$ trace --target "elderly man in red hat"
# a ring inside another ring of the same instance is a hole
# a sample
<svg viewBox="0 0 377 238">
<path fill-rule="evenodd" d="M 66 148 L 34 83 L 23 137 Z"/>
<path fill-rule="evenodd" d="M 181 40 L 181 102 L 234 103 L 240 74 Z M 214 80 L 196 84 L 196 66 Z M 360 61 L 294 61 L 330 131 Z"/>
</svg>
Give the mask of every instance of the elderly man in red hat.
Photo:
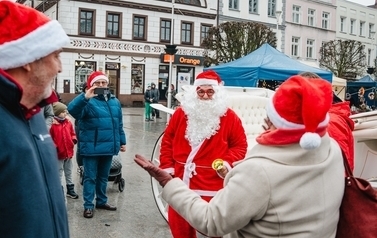
<svg viewBox="0 0 377 238">
<path fill-rule="evenodd" d="M 61 72 L 62 66 L 59 56 L 63 47 L 69 45 L 69 38 L 62 27 L 56 20 L 52 20 L 42 13 L 32 8 L 9 1 L 0 1 L 0 86 L 2 90 L 0 94 L 0 143 L 3 147 L 0 151 L 0 236 L 5 238 L 22 237 L 32 237 L 69 238 L 69 233 L 66 207 L 58 173 L 58 169 L 56 149 L 46 126 L 42 108 L 58 99 L 51 86 L 57 74 Z"/>
<path fill-rule="evenodd" d="M 73 117 L 78 121 L 79 135 L 79 150 L 83 161 L 84 171 L 83 191 L 84 207 L 83 217 L 91 219 L 94 215 L 94 208 L 115 211 L 116 207 L 108 203 L 108 198 L 106 194 L 107 184 L 113 155 L 117 155 L 119 151 L 126 152 L 126 137 L 123 128 L 123 116 L 120 102 L 108 89 L 109 78 L 103 72 L 99 71 L 95 71 L 88 77 L 87 84 L 87 89 L 71 101 L 68 106 L 68 110 Z M 96 204 L 93 203 L 96 196 Z"/>
<path fill-rule="evenodd" d="M 244 158 L 247 150 L 247 142 L 245 132 L 240 119 L 233 110 L 227 107 L 227 94 L 222 84 L 220 77 L 216 72 L 210 70 L 199 74 L 196 78 L 194 85 L 185 93 L 180 106 L 173 114 L 165 131 L 162 141 L 160 159 L 161 163 L 159 167 L 176 177 L 181 178 L 186 185 L 208 202 L 223 186 L 223 178 L 227 170 L 230 170 L 233 162 L 240 160 Z M 196 231 L 173 208 L 169 207 L 168 215 L 169 219 L 169 224 L 173 237 L 178 238 L 191 238 L 196 237 Z M 217 171 L 212 168 L 212 165 L 216 160 L 223 164 L 222 170 Z"/>
</svg>

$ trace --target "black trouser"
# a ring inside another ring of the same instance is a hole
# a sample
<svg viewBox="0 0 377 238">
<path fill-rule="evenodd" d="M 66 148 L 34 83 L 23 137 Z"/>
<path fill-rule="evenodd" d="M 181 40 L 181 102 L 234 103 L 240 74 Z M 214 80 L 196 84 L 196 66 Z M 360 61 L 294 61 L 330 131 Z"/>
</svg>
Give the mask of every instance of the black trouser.
<svg viewBox="0 0 377 238">
<path fill-rule="evenodd" d="M 160 115 L 159 110 L 153 108 L 152 111 L 152 117 L 156 116 L 157 118 L 161 116 Z"/>
</svg>

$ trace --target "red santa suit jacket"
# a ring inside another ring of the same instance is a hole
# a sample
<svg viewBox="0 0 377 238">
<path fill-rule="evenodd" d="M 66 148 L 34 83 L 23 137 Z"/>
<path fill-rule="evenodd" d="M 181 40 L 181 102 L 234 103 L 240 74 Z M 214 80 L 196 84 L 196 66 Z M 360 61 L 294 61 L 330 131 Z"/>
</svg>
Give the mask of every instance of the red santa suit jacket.
<svg viewBox="0 0 377 238">
<path fill-rule="evenodd" d="M 351 114 L 349 104 L 349 102 L 342 102 L 340 103 L 333 104 L 329 111 L 330 119 L 328 127 L 328 132 L 331 137 L 336 140 L 345 156 L 346 157 L 352 171 L 354 167 L 354 140 L 352 132 L 354 129 L 354 123 L 349 117 Z"/>
<path fill-rule="evenodd" d="M 54 119 L 54 121 L 50 129 L 50 133 L 53 140 L 57 149 L 58 159 L 65 159 L 72 158 L 74 153 L 74 145 L 77 141 L 76 135 L 72 124 L 70 120 L 69 119 L 61 120 Z"/>
<path fill-rule="evenodd" d="M 187 125 L 187 118 L 182 108 L 178 108 L 174 113 L 171 118 L 163 136 L 160 153 L 160 168 L 170 173 L 174 173 L 174 176 L 182 179 L 189 187 L 200 195 L 210 197 L 214 196 L 219 189 L 223 188 L 223 180 L 211 166 L 213 161 L 218 158 L 222 159 L 230 165 L 236 161 L 244 159 L 247 149 L 247 141 L 244 129 L 241 121 L 234 111 L 230 109 L 220 118 L 220 127 L 215 135 L 211 136 L 209 139 L 205 139 L 198 151 L 191 161 L 188 158 L 192 149 L 188 141 L 185 137 Z"/>
</svg>

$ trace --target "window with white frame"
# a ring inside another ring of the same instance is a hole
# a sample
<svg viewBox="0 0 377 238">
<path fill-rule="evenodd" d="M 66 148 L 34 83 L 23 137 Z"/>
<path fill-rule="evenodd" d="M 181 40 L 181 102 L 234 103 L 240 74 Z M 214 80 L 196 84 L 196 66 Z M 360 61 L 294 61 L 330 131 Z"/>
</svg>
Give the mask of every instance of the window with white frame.
<svg viewBox="0 0 377 238">
<path fill-rule="evenodd" d="M 295 23 L 300 23 L 300 6 L 294 5 L 293 4 L 292 15 L 292 21 Z"/>
<path fill-rule="evenodd" d="M 322 15 L 322 28 L 325 29 L 329 29 L 329 23 L 330 17 L 330 13 L 327 12 L 323 12 Z"/>
<path fill-rule="evenodd" d="M 367 63 L 369 67 L 371 64 L 371 54 L 372 50 L 370 49 L 368 49 L 367 59 Z"/>
<path fill-rule="evenodd" d="M 355 34 L 355 22 L 357 22 L 353 19 L 351 19 L 350 22 L 350 34 Z"/>
<path fill-rule="evenodd" d="M 306 57 L 309 58 L 313 59 L 314 57 L 314 46 L 315 41 L 311 39 L 307 39 L 307 48 Z"/>
<path fill-rule="evenodd" d="M 268 0 L 268 16 L 275 16 L 276 14 L 276 0 Z"/>
<path fill-rule="evenodd" d="M 238 0 L 229 0 L 229 9 L 238 10 L 239 4 L 238 5 Z"/>
<path fill-rule="evenodd" d="M 369 31 L 368 29 L 369 34 L 369 38 L 374 38 L 375 31 L 374 28 L 374 24 L 371 24 L 370 22 L 369 27 Z"/>
<path fill-rule="evenodd" d="M 299 42 L 300 38 L 298 37 L 292 37 L 291 48 L 291 55 L 294 56 L 298 57 L 299 55 Z"/>
<path fill-rule="evenodd" d="M 258 13 L 258 0 L 249 0 L 249 13 Z"/>
<path fill-rule="evenodd" d="M 359 35 L 361 36 L 365 36 L 365 28 L 364 30 L 365 26 L 365 22 L 360 21 Z"/>
<path fill-rule="evenodd" d="M 308 9 L 308 25 L 311 26 L 315 26 L 315 10 L 313 9 Z"/>
<path fill-rule="evenodd" d="M 346 18 L 345 17 L 341 17 L 340 20 L 340 32 L 346 32 L 345 27 L 346 27 L 345 23 L 346 25 Z"/>
</svg>

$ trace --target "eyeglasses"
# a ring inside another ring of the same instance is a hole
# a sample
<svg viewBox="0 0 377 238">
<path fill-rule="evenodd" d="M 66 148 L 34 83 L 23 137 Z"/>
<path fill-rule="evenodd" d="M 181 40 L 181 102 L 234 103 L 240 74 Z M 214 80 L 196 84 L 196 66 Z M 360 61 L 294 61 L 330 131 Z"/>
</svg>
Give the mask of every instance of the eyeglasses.
<svg viewBox="0 0 377 238">
<path fill-rule="evenodd" d="M 106 85 L 109 83 L 106 81 L 95 81 L 93 84 L 97 86 L 100 86 L 102 83 L 102 85 Z"/>
<path fill-rule="evenodd" d="M 205 90 L 201 89 L 200 89 L 196 91 L 198 96 L 201 97 L 202 97 L 206 94 L 208 95 L 206 96 L 210 96 L 209 97 L 214 95 L 215 91 L 212 89 Z"/>
</svg>

